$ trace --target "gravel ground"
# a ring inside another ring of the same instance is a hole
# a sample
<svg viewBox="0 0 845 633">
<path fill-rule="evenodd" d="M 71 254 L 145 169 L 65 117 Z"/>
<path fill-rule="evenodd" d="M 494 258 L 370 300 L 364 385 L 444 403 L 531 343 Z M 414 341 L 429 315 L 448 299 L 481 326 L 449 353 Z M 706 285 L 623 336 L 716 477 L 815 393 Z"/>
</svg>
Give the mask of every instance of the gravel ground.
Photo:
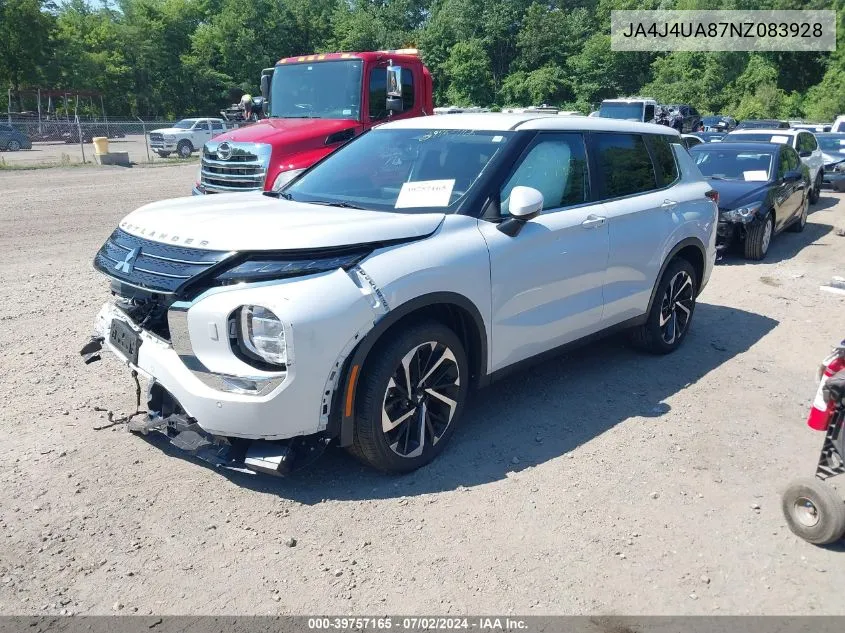
<svg viewBox="0 0 845 633">
<path fill-rule="evenodd" d="M 71 165 L 83 163 L 83 153 L 79 143 L 67 144 L 60 142 L 36 142 L 31 150 L 24 150 L 13 152 L 0 152 L 0 160 L 11 166 Z M 117 139 L 109 139 L 109 151 L 114 152 L 128 152 L 131 162 L 140 164 L 149 162 L 162 163 L 166 161 L 151 151 L 147 154 L 144 136 L 140 134 L 136 134 Z M 84 143 L 84 157 L 86 162 L 90 163 L 94 162 L 94 147 L 92 143 Z M 174 162 L 179 159 L 172 157 L 166 162 Z M 196 152 L 193 157 L 198 157 L 200 153 Z"/>
<path fill-rule="evenodd" d="M 818 363 L 842 335 L 845 298 L 820 292 L 818 287 L 845 268 L 845 240 L 832 229 L 845 223 L 843 195 L 825 194 L 812 213 L 805 233 L 778 236 L 765 264 L 729 258 L 719 264 L 699 304 L 689 338 L 678 354 L 660 358 L 638 355 L 616 337 L 538 366 L 476 395 L 446 452 L 433 465 L 406 477 L 389 477 L 365 469 L 340 450 L 330 450 L 315 466 L 288 479 L 222 474 L 117 427 L 95 430 L 106 422 L 104 409 L 125 413 L 133 410 L 132 382 L 113 357 L 86 368 L 77 354 L 107 293 L 107 282 L 89 266 L 94 253 L 123 215 L 145 202 L 188 193 L 196 166 L 155 169 L 100 168 L 0 173 L 0 437 L 0 611 L 5 614 L 71 613 L 241 614 L 322 613 L 711 614 L 845 614 L 840 588 L 845 581 L 844 546 L 817 548 L 800 541 L 785 528 L 778 495 L 792 477 L 812 474 L 823 437 L 804 426 Z"/>
</svg>

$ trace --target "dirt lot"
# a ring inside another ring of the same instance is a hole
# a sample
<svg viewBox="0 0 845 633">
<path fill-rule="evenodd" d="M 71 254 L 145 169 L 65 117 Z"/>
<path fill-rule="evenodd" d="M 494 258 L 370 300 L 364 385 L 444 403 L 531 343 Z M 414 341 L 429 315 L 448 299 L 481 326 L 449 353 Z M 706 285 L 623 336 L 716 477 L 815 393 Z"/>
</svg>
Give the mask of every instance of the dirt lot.
<svg viewBox="0 0 845 633">
<path fill-rule="evenodd" d="M 753 264 L 730 258 L 720 264 L 701 298 L 689 338 L 677 355 L 659 358 L 638 355 L 617 338 L 592 345 L 477 393 L 448 449 L 432 466 L 400 479 L 368 471 L 339 450 L 331 450 L 311 469 L 284 480 L 219 473 L 118 428 L 95 430 L 107 420 L 97 407 L 128 413 L 133 400 L 129 375 L 113 357 L 85 368 L 77 354 L 107 293 L 107 282 L 90 268 L 91 257 L 121 217 L 144 202 L 188 193 L 196 166 L 153 169 L 100 168 L 0 173 L 0 452 L 0 609 L 4 613 L 88 613 L 243 614 L 349 612 L 372 615 L 390 613 L 845 614 L 840 588 L 845 582 L 844 547 L 816 548 L 794 538 L 781 518 L 779 494 L 792 477 L 812 474 L 822 437 L 804 426 L 819 361 L 843 335 L 844 298 L 820 292 L 819 285 L 845 269 L 845 241 L 832 228 L 845 225 L 844 196 L 828 194 L 815 206 L 805 233 L 778 236 L 765 263 Z"/>
<path fill-rule="evenodd" d="M 0 159 L 8 165 L 16 166 L 21 165 L 31 166 L 44 165 L 66 165 L 81 164 L 83 160 L 83 153 L 79 143 L 67 144 L 60 142 L 36 142 L 31 150 L 23 150 L 15 152 L 0 152 Z M 166 161 L 153 152 L 149 151 L 149 161 L 143 134 L 130 134 L 123 138 L 109 140 L 109 149 L 113 152 L 128 152 L 130 161 L 137 164 L 151 162 L 156 163 L 173 162 L 178 159 L 171 157 Z M 90 143 L 84 143 L 84 155 L 85 161 L 90 163 L 94 162 L 94 146 Z M 199 155 L 195 152 L 194 157 Z"/>
</svg>

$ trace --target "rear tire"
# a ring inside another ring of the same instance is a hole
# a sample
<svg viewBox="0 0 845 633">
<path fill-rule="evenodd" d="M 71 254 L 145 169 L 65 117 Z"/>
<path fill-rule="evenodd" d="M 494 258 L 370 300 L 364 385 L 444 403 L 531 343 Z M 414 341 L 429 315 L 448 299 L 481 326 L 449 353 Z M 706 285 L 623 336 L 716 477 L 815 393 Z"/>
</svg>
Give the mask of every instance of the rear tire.
<svg viewBox="0 0 845 633">
<path fill-rule="evenodd" d="M 190 157 L 193 153 L 194 149 L 190 141 L 184 139 L 178 142 L 177 148 L 177 152 L 180 158 L 186 159 Z"/>
<path fill-rule="evenodd" d="M 424 321 L 389 334 L 389 339 L 375 346 L 363 368 L 356 395 L 355 427 L 353 444 L 349 449 L 354 456 L 369 466 L 390 473 L 411 472 L 430 462 L 441 452 L 450 438 L 461 415 L 468 391 L 469 375 L 466 354 L 459 338 L 451 329 L 434 321 Z"/>
<path fill-rule="evenodd" d="M 829 485 L 814 477 L 797 479 L 789 485 L 782 498 L 782 509 L 790 530 L 798 536 L 811 543 L 819 545 L 826 545 L 840 540 L 845 532 L 845 503 Z"/>
<path fill-rule="evenodd" d="M 821 190 L 823 178 L 821 169 L 814 182 L 813 188 L 809 192 L 809 204 L 815 204 L 819 201 L 820 197 Z"/>
<path fill-rule="evenodd" d="M 802 232 L 806 226 L 807 222 L 809 201 L 807 196 L 805 196 L 802 202 L 802 209 L 799 218 L 792 223 L 789 227 L 790 231 L 798 233 Z"/>
<path fill-rule="evenodd" d="M 635 346 L 645 351 L 656 354 L 667 354 L 676 350 L 686 337 L 694 312 L 698 285 L 695 270 L 691 263 L 682 257 L 677 257 L 668 265 L 658 283 L 651 309 L 644 324 L 631 330 L 631 339 Z"/>
<path fill-rule="evenodd" d="M 768 251 L 774 231 L 774 224 L 772 216 L 770 212 L 764 222 L 753 224 L 747 231 L 744 244 L 744 255 L 746 259 L 754 260 L 758 261 L 764 259 Z"/>
</svg>

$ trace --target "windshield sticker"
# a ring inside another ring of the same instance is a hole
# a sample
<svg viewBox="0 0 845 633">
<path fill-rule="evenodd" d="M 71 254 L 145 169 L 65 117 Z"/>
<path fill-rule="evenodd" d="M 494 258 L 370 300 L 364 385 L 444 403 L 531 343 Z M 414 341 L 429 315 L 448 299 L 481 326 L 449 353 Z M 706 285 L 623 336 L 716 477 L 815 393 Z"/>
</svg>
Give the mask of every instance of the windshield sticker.
<svg viewBox="0 0 845 633">
<path fill-rule="evenodd" d="M 498 143 L 502 141 L 504 137 L 501 135 L 497 135 L 492 138 L 492 142 L 494 143 Z"/>
<path fill-rule="evenodd" d="M 345 116 L 353 114 L 351 109 L 344 109 L 343 108 L 342 113 Z"/>
<path fill-rule="evenodd" d="M 772 136 L 770 142 L 775 143 L 777 143 L 788 144 L 790 140 L 789 137 L 780 135 L 775 135 L 777 136 Z"/>
<path fill-rule="evenodd" d="M 839 140 L 839 144 L 841 145 L 845 145 L 845 139 L 841 139 L 843 140 Z"/>
<path fill-rule="evenodd" d="M 745 181 L 768 181 L 768 176 L 767 171 L 763 170 L 752 170 L 743 172 L 743 177 Z"/>
<path fill-rule="evenodd" d="M 427 207 L 441 207 L 448 206 L 455 180 L 450 178 L 443 180 L 432 180 L 403 183 L 395 204 L 395 208 Z"/>
</svg>

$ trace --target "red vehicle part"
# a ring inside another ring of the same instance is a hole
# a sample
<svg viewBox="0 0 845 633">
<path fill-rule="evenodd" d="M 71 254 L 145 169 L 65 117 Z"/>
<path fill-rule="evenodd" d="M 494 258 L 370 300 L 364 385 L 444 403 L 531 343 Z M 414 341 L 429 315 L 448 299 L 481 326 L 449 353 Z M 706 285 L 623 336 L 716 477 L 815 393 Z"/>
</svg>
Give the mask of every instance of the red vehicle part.
<svg viewBox="0 0 845 633">
<path fill-rule="evenodd" d="M 829 378 L 841 370 L 845 369 L 845 358 L 841 354 L 842 348 L 838 348 L 837 352 L 827 358 L 822 365 L 821 377 L 815 398 L 808 417 L 807 424 L 815 430 L 822 431 L 827 431 L 835 409 L 835 403 L 832 401 L 828 402 L 824 396 L 824 388 L 826 383 Z"/>
</svg>

